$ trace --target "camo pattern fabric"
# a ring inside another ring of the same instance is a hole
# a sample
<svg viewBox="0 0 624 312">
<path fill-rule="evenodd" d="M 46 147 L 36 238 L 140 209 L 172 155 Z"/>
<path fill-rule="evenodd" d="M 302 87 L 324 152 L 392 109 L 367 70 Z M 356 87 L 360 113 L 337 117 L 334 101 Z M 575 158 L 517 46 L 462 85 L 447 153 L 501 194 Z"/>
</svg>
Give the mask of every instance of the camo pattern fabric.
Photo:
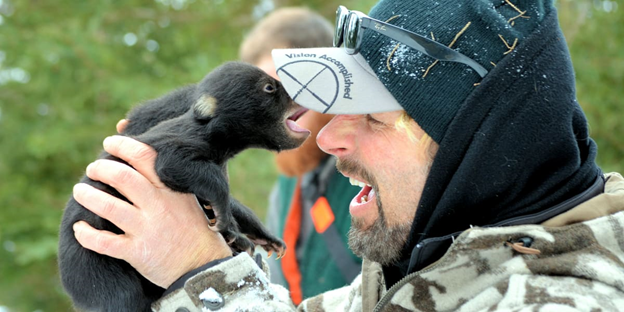
<svg viewBox="0 0 624 312">
<path fill-rule="evenodd" d="M 297 309 L 293 306 L 285 289 L 269 283 L 266 275 L 247 254 L 242 254 L 205 271 L 188 280 L 183 288 L 153 304 L 154 311 L 175 311 L 181 307 L 191 311 L 289 311 L 406 311 L 624 311 L 624 180 L 619 173 L 606 174 L 605 192 L 587 201 L 567 212 L 540 225 L 527 225 L 490 228 L 473 228 L 461 234 L 441 259 L 423 270 L 409 275 L 386 291 L 380 264 L 364 261 L 361 274 L 350 285 L 306 300 Z M 210 305 L 206 298 L 222 302 L 220 306 Z"/>
</svg>

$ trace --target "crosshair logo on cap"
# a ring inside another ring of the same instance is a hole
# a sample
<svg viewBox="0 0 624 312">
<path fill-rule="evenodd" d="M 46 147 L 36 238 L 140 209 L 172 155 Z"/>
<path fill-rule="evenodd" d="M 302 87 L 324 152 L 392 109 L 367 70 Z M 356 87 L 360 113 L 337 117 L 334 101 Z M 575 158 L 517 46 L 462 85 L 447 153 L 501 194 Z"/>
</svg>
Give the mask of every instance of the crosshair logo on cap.
<svg viewBox="0 0 624 312">
<path fill-rule="evenodd" d="M 336 73 L 331 67 L 324 63 L 311 60 L 299 60 L 285 64 L 277 69 L 276 73 L 283 72 L 286 76 L 281 75 L 283 85 L 294 83 L 300 87 L 296 93 L 289 92 L 294 101 L 300 103 L 305 102 L 306 106 L 312 106 L 325 113 L 332 107 L 336 101 L 340 89 L 338 77 Z M 291 81 L 286 81 L 286 79 L 291 79 Z"/>
</svg>

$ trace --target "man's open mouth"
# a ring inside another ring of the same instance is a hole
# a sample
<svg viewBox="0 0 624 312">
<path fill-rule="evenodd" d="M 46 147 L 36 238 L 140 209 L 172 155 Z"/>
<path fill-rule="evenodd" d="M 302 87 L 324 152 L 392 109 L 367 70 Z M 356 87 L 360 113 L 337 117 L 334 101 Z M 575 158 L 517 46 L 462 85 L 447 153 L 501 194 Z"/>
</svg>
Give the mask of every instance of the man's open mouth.
<svg viewBox="0 0 624 312">
<path fill-rule="evenodd" d="M 357 194 L 353 200 L 354 202 L 358 204 L 362 204 L 366 203 L 373 198 L 374 194 L 375 194 L 373 189 L 372 186 L 364 182 L 357 180 L 353 178 L 349 178 L 349 181 L 352 185 L 361 187 L 362 188 L 358 194 Z"/>
</svg>

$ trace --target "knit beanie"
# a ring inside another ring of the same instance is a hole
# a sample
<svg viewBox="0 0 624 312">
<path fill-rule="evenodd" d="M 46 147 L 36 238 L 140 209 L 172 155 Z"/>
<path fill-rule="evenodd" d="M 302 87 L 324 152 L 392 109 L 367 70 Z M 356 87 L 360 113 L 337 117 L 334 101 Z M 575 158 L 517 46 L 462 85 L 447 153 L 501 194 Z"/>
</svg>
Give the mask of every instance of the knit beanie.
<svg viewBox="0 0 624 312">
<path fill-rule="evenodd" d="M 552 0 L 468 0 L 464 1 L 444 0 L 381 0 L 370 11 L 369 16 L 432 39 L 473 59 L 490 71 L 501 59 L 514 52 L 514 47 L 533 31 L 552 7 Z M 379 79 L 406 111 L 435 142 L 441 142 L 451 121 L 464 101 L 472 91 L 479 87 L 480 76 L 467 65 L 454 62 L 440 62 L 406 45 L 370 30 L 366 30 L 363 34 L 360 52 L 364 57 Z M 523 69 L 517 68 L 518 73 Z"/>
</svg>

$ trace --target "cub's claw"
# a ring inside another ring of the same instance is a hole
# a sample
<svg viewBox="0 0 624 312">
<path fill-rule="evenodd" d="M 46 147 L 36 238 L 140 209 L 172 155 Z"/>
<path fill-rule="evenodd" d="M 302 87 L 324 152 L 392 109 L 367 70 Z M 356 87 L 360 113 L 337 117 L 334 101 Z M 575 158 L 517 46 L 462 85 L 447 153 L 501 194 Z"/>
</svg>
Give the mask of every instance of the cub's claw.
<svg viewBox="0 0 624 312">
<path fill-rule="evenodd" d="M 214 228 L 217 222 L 216 214 L 214 210 L 210 204 L 201 204 L 199 199 L 196 198 L 197 202 L 202 206 L 206 215 L 208 219 L 209 225 L 209 227 Z"/>
<path fill-rule="evenodd" d="M 262 248 L 266 250 L 270 258 L 274 251 L 276 254 L 276 259 L 279 259 L 283 257 L 286 251 L 286 247 L 284 243 L 280 241 L 276 241 L 271 243 L 263 245 L 262 244 Z"/>
</svg>

